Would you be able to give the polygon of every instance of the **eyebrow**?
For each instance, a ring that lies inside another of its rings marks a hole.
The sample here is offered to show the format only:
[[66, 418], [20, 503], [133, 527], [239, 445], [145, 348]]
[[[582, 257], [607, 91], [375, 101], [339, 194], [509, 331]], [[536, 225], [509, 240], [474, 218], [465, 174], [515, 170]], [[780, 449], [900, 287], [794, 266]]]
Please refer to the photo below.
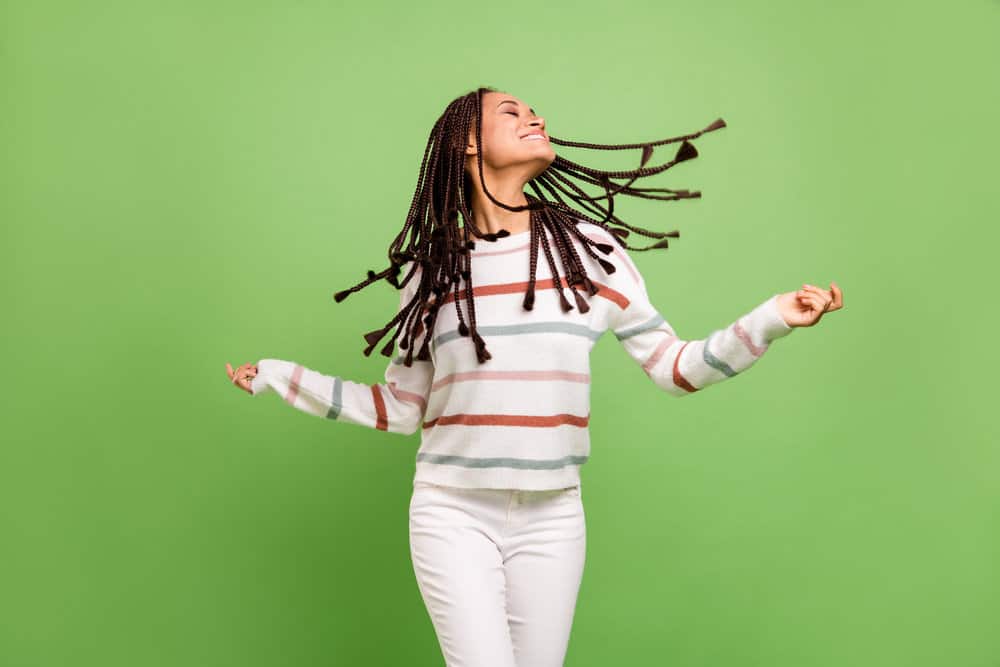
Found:
[[[500, 102], [497, 106], [499, 109], [499, 106], [505, 103], [508, 103], [517, 104], [517, 102], [513, 100], [504, 100]], [[529, 107], [529, 111], [534, 115], [535, 113], [534, 109], [533, 109]]]

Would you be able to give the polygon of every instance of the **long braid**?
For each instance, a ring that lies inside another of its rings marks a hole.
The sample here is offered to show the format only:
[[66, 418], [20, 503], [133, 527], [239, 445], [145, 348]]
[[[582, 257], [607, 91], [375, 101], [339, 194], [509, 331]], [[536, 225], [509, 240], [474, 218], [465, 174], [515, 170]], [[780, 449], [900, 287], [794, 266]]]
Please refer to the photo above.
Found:
[[[430, 360], [429, 348], [438, 312], [452, 293], [461, 336], [472, 338], [480, 364], [492, 358], [477, 328], [470, 253], [478, 242], [491, 242], [510, 235], [507, 229], [482, 233], [473, 221], [464, 147], [473, 128], [477, 146], [482, 147], [483, 95], [500, 90], [490, 87], [480, 87], [452, 100], [431, 129], [421, 162], [414, 193], [403, 227], [388, 248], [389, 266], [380, 272], [369, 269], [365, 280], [333, 295], [336, 303], [382, 278], [400, 290], [419, 274], [419, 282], [411, 298], [383, 328], [363, 334], [368, 344], [363, 352], [367, 357], [392, 328], [397, 329], [379, 352], [390, 357], [395, 343], [407, 351], [402, 362], [409, 367], [414, 359]], [[500, 201], [487, 189], [483, 173], [483, 150], [476, 151], [476, 175], [485, 196], [498, 207], [514, 212], [529, 210], [530, 276], [522, 307], [531, 311], [534, 304], [539, 244], [546, 258], [564, 312], [573, 308], [563, 293], [563, 285], [552, 251], [553, 244], [567, 274], [565, 285], [572, 293], [581, 313], [590, 309], [576, 287], [583, 286], [592, 297], [598, 290], [591, 280], [571, 237], [578, 238], [584, 251], [610, 276], [616, 267], [593, 251], [609, 255], [615, 250], [611, 244], [591, 239], [576, 226], [581, 222], [591, 223], [608, 232], [622, 251], [668, 248], [667, 237], [679, 238], [679, 231], [659, 232], [630, 225], [614, 214], [614, 196], [621, 195], [664, 201], [701, 197], [701, 192], [682, 189], [632, 187], [635, 180], [661, 173], [681, 162], [697, 157], [698, 152], [689, 141], [727, 125], [721, 118], [698, 132], [666, 139], [628, 144], [600, 144], [570, 141], [548, 136], [553, 145], [596, 150], [641, 149], [639, 167], [632, 170], [603, 171], [557, 156], [546, 170], [528, 182], [535, 195], [526, 195], [527, 204], [514, 206]], [[656, 146], [681, 142], [672, 161], [646, 167]], [[625, 242], [631, 233], [660, 240], [647, 247], [632, 247]], [[600, 188], [602, 194], [590, 195], [574, 181]], [[401, 282], [398, 275], [408, 262], [413, 266]], [[460, 302], [464, 296], [468, 313], [468, 326]], [[418, 350], [413, 349], [420, 334], [424, 335]]]

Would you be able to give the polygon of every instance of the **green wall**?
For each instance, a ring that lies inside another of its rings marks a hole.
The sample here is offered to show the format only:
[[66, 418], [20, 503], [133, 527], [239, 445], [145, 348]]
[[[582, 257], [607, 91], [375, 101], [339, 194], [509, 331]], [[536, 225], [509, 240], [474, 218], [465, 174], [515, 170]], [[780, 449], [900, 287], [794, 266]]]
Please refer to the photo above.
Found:
[[[0, 451], [0, 664], [13, 667], [116, 666], [441, 665], [443, 661], [408, 559], [407, 510], [418, 440], [300, 414], [270, 394], [253, 399], [230, 386], [223, 367], [275, 356], [360, 382], [381, 381], [385, 357], [363, 357], [363, 335], [389, 319], [398, 295], [382, 282], [337, 305], [331, 295], [385, 266], [385, 249], [403, 225], [430, 127], [450, 99], [483, 83], [511, 92], [537, 109], [554, 137], [608, 144], [650, 140], [696, 131], [721, 116], [729, 126], [695, 141], [701, 156], [639, 185], [699, 189], [703, 198], [666, 203], [619, 197], [616, 211], [638, 226], [682, 232], [668, 250], [633, 254], [656, 304], [683, 338], [704, 338], [776, 292], [838, 282], [846, 307], [783, 339], [749, 372], [680, 401], [658, 390], [610, 335], [600, 339], [593, 353], [592, 456], [582, 471], [588, 530], [587, 562], [566, 664], [776, 667], [994, 667], [999, 664], [1000, 459], [995, 414], [997, 183], [1000, 3], [598, 2], [415, 3], [22, 2], [0, 4], [0, 189], [4, 436]], [[570, 158], [626, 170], [639, 155], [556, 148]]]

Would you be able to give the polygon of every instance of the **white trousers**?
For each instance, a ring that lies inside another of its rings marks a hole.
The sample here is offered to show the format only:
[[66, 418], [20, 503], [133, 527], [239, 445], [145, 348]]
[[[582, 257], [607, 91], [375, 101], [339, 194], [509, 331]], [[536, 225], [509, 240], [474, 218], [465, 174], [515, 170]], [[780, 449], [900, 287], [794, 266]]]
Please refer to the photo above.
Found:
[[409, 525], [411, 556], [418, 587], [433, 624], [447, 667], [563, 667], [585, 560], [586, 530], [580, 487], [541, 491], [506, 489], [465, 489], [415, 481], [409, 508]]

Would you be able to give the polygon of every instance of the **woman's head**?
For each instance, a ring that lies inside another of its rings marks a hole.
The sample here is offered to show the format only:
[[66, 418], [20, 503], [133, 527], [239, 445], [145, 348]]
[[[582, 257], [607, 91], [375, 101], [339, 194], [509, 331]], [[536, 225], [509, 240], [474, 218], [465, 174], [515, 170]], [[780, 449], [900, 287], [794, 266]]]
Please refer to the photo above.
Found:
[[468, 178], [478, 179], [479, 133], [483, 143], [482, 158], [483, 170], [494, 179], [515, 179], [523, 186], [547, 169], [556, 158], [556, 154], [549, 141], [545, 119], [537, 114], [534, 109], [517, 97], [503, 92], [490, 90], [482, 95], [481, 132], [476, 131], [480, 124], [474, 121], [469, 131], [465, 153], [465, 171]]
[[[725, 126], [722, 118], [691, 134], [648, 142], [608, 145], [561, 140], [550, 135], [542, 117], [517, 97], [490, 87], [480, 87], [452, 100], [431, 129], [418, 174], [416, 189], [403, 228], [388, 247], [389, 266], [379, 273], [368, 269], [367, 279], [334, 295], [336, 302], [382, 278], [401, 290], [416, 275], [419, 281], [413, 296], [382, 329], [366, 333], [366, 357], [393, 326], [397, 330], [379, 352], [390, 357], [398, 337], [400, 349], [407, 350], [403, 364], [412, 365], [415, 339], [425, 331], [416, 359], [430, 361], [429, 349], [439, 304], [452, 291], [460, 335], [472, 338], [480, 364], [491, 358], [477, 329], [469, 250], [478, 242], [489, 242], [510, 234], [506, 229], [484, 234], [474, 223], [471, 204], [472, 185], [493, 204], [510, 211], [530, 210], [529, 277], [522, 308], [533, 309], [537, 258], [543, 253], [554, 278], [561, 275], [554, 258], [561, 260], [565, 280], [554, 280], [544, 288], [554, 290], [564, 313], [574, 308], [563, 292], [567, 288], [581, 313], [590, 310], [578, 289], [593, 295], [597, 292], [572, 241], [575, 236], [583, 250], [610, 275], [616, 267], [595, 253], [611, 254], [613, 246], [595, 241], [577, 229], [577, 222], [588, 222], [605, 228], [623, 249], [641, 251], [668, 247], [667, 237], [678, 238], [678, 231], [658, 232], [630, 225], [614, 214], [614, 197], [619, 194], [659, 201], [701, 197], [697, 191], [631, 187], [635, 181], [664, 171], [699, 154], [688, 140]], [[552, 144], [594, 150], [642, 150], [638, 169], [605, 172], [556, 155]], [[535, 194], [521, 193], [526, 205], [500, 201], [487, 186], [498, 176], [522, 180]], [[681, 141], [672, 161], [647, 167], [656, 146]], [[630, 232], [660, 240], [650, 246], [635, 248], [624, 243]], [[573, 179], [601, 190], [600, 194], [587, 194]], [[525, 138], [536, 131], [544, 134], [548, 141]], [[460, 302], [464, 296], [469, 322], [467, 326]], [[405, 265], [409, 270], [400, 283], [399, 275]]]

